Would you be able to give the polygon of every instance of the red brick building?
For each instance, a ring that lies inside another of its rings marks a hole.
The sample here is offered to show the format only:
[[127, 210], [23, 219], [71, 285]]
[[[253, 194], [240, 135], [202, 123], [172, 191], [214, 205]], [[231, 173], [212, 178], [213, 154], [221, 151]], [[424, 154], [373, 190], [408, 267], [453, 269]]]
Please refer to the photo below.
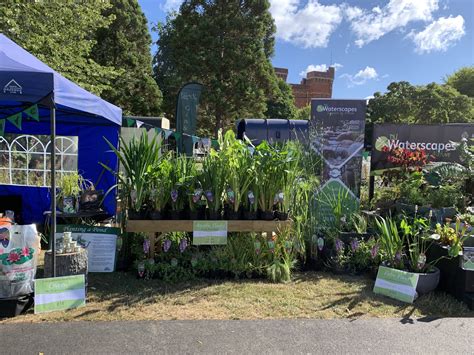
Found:
[[[329, 67], [326, 72], [316, 71], [307, 72], [306, 78], [302, 79], [300, 84], [291, 84], [292, 89], [295, 100], [295, 105], [300, 108], [310, 104], [312, 98], [332, 98], [332, 90], [335, 72], [335, 67]], [[288, 69], [284, 68], [274, 68], [277, 76], [286, 82], [288, 74]]]

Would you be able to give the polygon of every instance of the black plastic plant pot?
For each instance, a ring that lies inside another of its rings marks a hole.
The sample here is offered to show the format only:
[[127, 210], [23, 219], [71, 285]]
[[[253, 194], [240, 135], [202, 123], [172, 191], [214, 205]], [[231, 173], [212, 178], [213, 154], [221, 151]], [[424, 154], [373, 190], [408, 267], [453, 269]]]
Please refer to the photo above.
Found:
[[170, 216], [171, 220], [180, 220], [182, 218], [182, 214], [181, 211], [175, 210], [171, 210], [170, 212]]
[[220, 220], [222, 219], [220, 211], [216, 211], [210, 210], [208, 212], [208, 220]]
[[246, 220], [256, 220], [257, 218], [257, 212], [255, 211], [250, 211], [244, 210], [243, 213], [243, 219]]
[[276, 213], [275, 211], [276, 217], [277, 219], [281, 221], [284, 221], [288, 220], [288, 213], [286, 212], [277, 211]]
[[205, 208], [201, 208], [201, 207], [195, 210], [190, 210], [189, 213], [189, 219], [192, 220], [201, 220], [205, 219]]
[[142, 211], [128, 210], [128, 219], [131, 220], [139, 220], [143, 219], [143, 213]]
[[23, 295], [10, 298], [6, 298], [0, 299], [0, 318], [14, 317], [26, 312], [33, 304], [33, 294], [26, 294], [28, 295]]
[[230, 220], [239, 220], [240, 218], [240, 211], [228, 210], [227, 210], [225, 214], [225, 219]]
[[438, 285], [440, 278], [440, 271], [437, 267], [433, 267], [433, 272], [425, 273], [419, 273], [418, 279], [418, 283], [416, 289], [417, 293], [421, 295], [429, 293], [435, 290]]
[[161, 212], [157, 210], [153, 210], [155, 211], [151, 211], [149, 215], [150, 215], [150, 219], [153, 220], [159, 220], [163, 219], [163, 216]]
[[264, 220], [273, 220], [274, 218], [274, 212], [272, 211], [261, 211], [260, 214], [261, 219]]
[[365, 241], [369, 240], [372, 235], [369, 233], [365, 233], [347, 232], [340, 232], [339, 234], [339, 238], [346, 244], [350, 244], [350, 243], [353, 239], [360, 240], [365, 240]]

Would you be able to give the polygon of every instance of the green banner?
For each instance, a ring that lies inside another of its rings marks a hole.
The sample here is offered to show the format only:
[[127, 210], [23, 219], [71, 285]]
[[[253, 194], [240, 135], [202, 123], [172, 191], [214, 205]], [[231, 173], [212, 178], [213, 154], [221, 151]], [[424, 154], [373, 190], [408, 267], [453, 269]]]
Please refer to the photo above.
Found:
[[34, 310], [35, 314], [60, 310], [64, 310], [85, 305], [85, 275], [74, 275], [61, 277], [40, 279], [35, 280], [35, 291]]
[[39, 114], [38, 105], [36, 104], [28, 108], [23, 111], [27, 116], [36, 121], [39, 121]]
[[412, 303], [417, 296], [416, 288], [418, 283], [419, 274], [407, 272], [391, 268], [380, 266], [378, 272], [376, 281], [372, 292], [383, 295], [408, 303]]
[[0, 136], [3, 136], [5, 131], [5, 127], [6, 121], [5, 119], [1, 119], [0, 122]]
[[193, 221], [193, 245], [227, 245], [227, 234], [228, 226], [227, 221]]
[[7, 118], [8, 122], [9, 121], [19, 129], [21, 130], [22, 128], [22, 113], [20, 112], [17, 113], [8, 117]]
[[197, 83], [191, 83], [183, 86], [180, 91], [178, 96], [176, 112], [176, 131], [182, 133], [186, 134], [191, 135], [195, 134], [196, 130], [197, 118], [197, 114], [200, 96], [202, 91], [202, 85]]

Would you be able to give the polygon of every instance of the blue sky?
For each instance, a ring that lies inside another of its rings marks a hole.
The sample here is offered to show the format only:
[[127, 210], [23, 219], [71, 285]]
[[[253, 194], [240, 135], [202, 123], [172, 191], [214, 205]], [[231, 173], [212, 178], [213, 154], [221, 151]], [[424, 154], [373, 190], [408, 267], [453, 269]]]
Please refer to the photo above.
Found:
[[[348, 0], [344, 1], [332, 0], [270, 0], [272, 13], [277, 26], [275, 55], [272, 60], [274, 66], [289, 68], [288, 82], [298, 83], [307, 69], [323, 69], [332, 63], [337, 69], [333, 92], [333, 98], [365, 98], [377, 91], [385, 91], [389, 82], [406, 80], [414, 84], [424, 84], [432, 82], [441, 82], [444, 77], [463, 66], [474, 65], [474, 49], [473, 26], [474, 0]], [[181, 0], [138, 0], [150, 24], [165, 20], [166, 12], [179, 7]], [[151, 34], [156, 39], [156, 33]]]

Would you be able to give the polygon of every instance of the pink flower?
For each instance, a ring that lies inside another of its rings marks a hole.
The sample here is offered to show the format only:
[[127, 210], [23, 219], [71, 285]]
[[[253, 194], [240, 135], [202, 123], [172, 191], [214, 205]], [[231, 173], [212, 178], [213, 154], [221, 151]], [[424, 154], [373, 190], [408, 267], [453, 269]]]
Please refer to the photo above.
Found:
[[29, 257], [30, 253], [30, 251], [28, 247], [24, 247], [22, 250], [21, 255], [25, 257]]
[[20, 256], [16, 253], [15, 252], [11, 252], [8, 257], [7, 260], [8, 261], [11, 263], [13, 263], [19, 260], [20, 260]]

